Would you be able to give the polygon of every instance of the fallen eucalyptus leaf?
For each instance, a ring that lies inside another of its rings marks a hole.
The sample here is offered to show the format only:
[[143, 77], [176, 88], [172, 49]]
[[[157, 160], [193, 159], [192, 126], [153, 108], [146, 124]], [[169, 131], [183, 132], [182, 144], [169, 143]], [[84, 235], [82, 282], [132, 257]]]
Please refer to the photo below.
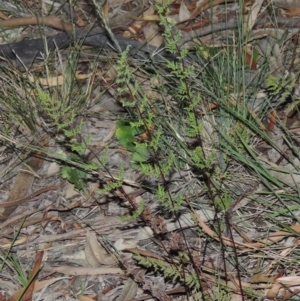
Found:
[[86, 244], [85, 251], [86, 259], [90, 266], [95, 267], [99, 266], [100, 264], [107, 265], [112, 265], [116, 263], [115, 259], [112, 255], [107, 253], [105, 249], [101, 246], [96, 237], [95, 233], [88, 231], [87, 230], [86, 237]]
[[126, 241], [122, 238], [119, 239], [115, 242], [114, 247], [119, 251], [129, 248], [134, 248], [136, 247], [138, 242], [135, 240], [126, 240]]
[[135, 296], [137, 292], [138, 286], [136, 282], [134, 282], [130, 277], [126, 282], [122, 290], [121, 294], [117, 299], [116, 301], [123, 301], [132, 300]]

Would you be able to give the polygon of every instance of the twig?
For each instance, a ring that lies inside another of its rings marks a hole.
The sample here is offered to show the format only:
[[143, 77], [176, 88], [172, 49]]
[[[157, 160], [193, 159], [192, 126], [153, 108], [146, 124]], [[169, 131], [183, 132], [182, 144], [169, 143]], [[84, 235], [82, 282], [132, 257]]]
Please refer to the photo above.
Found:
[[40, 17], [33, 16], [31, 17], [23, 17], [4, 20], [0, 21], [0, 27], [3, 28], [8, 28], [21, 26], [36, 25], [44, 25], [63, 31], [71, 31], [73, 28], [72, 24], [64, 22], [59, 18], [53, 15], [48, 15], [50, 16]]
[[45, 187], [38, 190], [34, 192], [28, 196], [19, 199], [14, 201], [6, 202], [1, 202], [0, 204], [0, 208], [7, 208], [17, 206], [24, 203], [34, 201], [38, 199], [40, 197], [36, 197], [43, 193], [50, 191], [59, 189], [59, 187], [54, 185], [46, 187]]

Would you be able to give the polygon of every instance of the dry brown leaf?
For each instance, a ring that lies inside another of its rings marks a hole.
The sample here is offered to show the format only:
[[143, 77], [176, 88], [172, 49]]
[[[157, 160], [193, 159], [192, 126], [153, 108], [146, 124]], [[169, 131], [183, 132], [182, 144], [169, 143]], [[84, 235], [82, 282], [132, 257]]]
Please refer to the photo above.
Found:
[[[282, 231], [277, 231], [273, 233], [272, 233], [268, 239], [261, 241], [264, 243], [266, 243], [268, 241], [277, 242], [283, 239], [288, 236], [292, 236], [292, 233], [294, 232]], [[300, 232], [300, 224], [295, 224], [297, 225], [292, 225], [290, 226], [291, 230], [295, 231], [296, 232]]]
[[55, 278], [54, 278], [42, 281], [36, 281], [35, 284], [33, 292], [35, 293], [36, 292], [40, 291], [40, 290], [53, 284], [54, 283], [64, 279], [68, 279], [70, 277], [57, 277]]
[[[155, 21], [160, 22], [160, 17], [157, 15], [149, 15], [144, 17], [140, 20], [147, 21]], [[173, 22], [173, 18], [171, 17], [167, 17], [167, 21], [168, 23], [172, 23]]]
[[284, 271], [282, 269], [277, 275], [270, 277], [270, 281], [268, 281], [273, 283], [271, 287], [266, 291], [266, 297], [273, 299], [275, 299], [277, 295], [278, 297], [279, 291], [282, 287], [282, 285], [275, 281], [283, 275]]
[[300, 14], [300, 8], [291, 8], [288, 13], [287, 15], [291, 17], [295, 16]]
[[117, 66], [112, 64], [110, 68], [107, 70], [106, 75], [111, 81], [114, 81], [117, 77]]
[[9, 19], [10, 18], [5, 15], [7, 14], [4, 14], [1, 10], [0, 12], [0, 18], [4, 20], [5, 20]]
[[103, 15], [107, 18], [108, 18], [109, 8], [108, 2], [107, 1], [103, 3], [105, 4], [101, 6], [103, 7], [101, 7], [102, 9]]
[[[45, 207], [32, 210], [28, 210], [17, 215], [9, 218], [9, 219], [2, 223], [0, 225], [1, 232], [7, 234], [11, 233], [15, 230], [12, 230], [9, 228], [4, 231], [2, 230], [5, 228], [6, 228], [11, 225], [19, 223], [20, 221], [24, 219], [24, 217], [28, 218], [30, 216], [39, 212], [42, 212], [48, 208], [48, 206], [45, 206]], [[0, 245], [0, 248], [2, 248], [2, 245]]]
[[278, 294], [279, 291], [282, 287], [282, 285], [278, 283], [274, 283], [271, 288], [267, 290], [266, 297], [271, 299], [274, 300]]
[[[40, 151], [36, 153], [31, 153], [31, 157], [24, 163], [23, 167], [19, 169], [19, 170], [8, 198], [6, 201], [9, 202], [17, 200], [26, 196], [32, 185], [34, 181], [36, 173], [43, 165], [44, 161], [43, 155]], [[5, 220], [13, 213], [17, 206], [13, 206], [15, 207], [10, 207], [6, 208], [0, 215], [0, 219], [1, 221]], [[39, 147], [47, 145], [49, 141], [49, 137], [46, 133], [43, 136], [39, 137], [39, 141], [33, 142], [39, 146]]]
[[240, 249], [247, 250], [247, 248], [252, 249], [258, 249], [266, 245], [262, 243], [242, 243], [237, 241], [233, 241], [229, 238], [225, 237], [221, 237], [221, 240], [219, 237], [212, 229], [210, 229], [200, 217], [198, 213], [191, 207], [190, 207], [196, 218], [200, 227], [201, 227], [204, 232], [214, 239], [218, 241], [222, 240], [222, 244], [223, 243], [231, 247], [237, 248]]
[[256, 273], [252, 275], [250, 280], [251, 284], [262, 283], [273, 283], [274, 281], [274, 277], [266, 276], [261, 273]]
[[138, 242], [136, 241], [138, 240], [126, 240], [126, 242], [123, 238], [119, 238], [114, 244], [114, 248], [115, 246], [116, 250], [120, 251], [128, 248], [134, 248], [136, 247]]
[[246, 51], [245, 52], [245, 64], [250, 67], [250, 70], [257, 70], [257, 65], [255, 60], [252, 54], [251, 54]]
[[118, 297], [116, 301], [123, 301], [132, 300], [135, 296], [137, 292], [138, 288], [138, 287], [137, 283], [130, 278], [126, 280], [126, 282], [119, 297]]
[[[55, 278], [43, 281], [35, 281], [34, 286], [32, 293], [35, 293], [46, 287], [47, 287], [58, 281], [63, 280], [61, 279], [65, 279], [68, 277], [59, 277]], [[18, 297], [21, 291], [22, 293], [23, 289], [23, 288], [15, 292], [10, 298], [13, 298], [9, 300], [17, 300]]]
[[143, 20], [146, 21], [160, 21], [160, 17], [157, 15], [147, 15], [143, 17]]
[[[163, 42], [163, 38], [159, 32], [159, 27], [156, 23], [152, 22], [147, 24], [143, 27], [143, 31], [146, 41], [150, 44], [155, 47], [159, 47], [161, 46]], [[151, 6], [146, 10], [143, 15], [144, 18], [148, 16], [153, 16], [155, 12], [153, 7]]]
[[47, 170], [47, 177], [49, 177], [54, 176], [54, 175], [59, 173], [60, 171], [60, 165], [56, 162], [52, 162], [49, 166]]
[[149, 251], [136, 248], [129, 248], [125, 250], [134, 254], [138, 254], [141, 255], [145, 257], [155, 258], [160, 260], [164, 260], [164, 258], [160, 256]]
[[285, 1], [274, 1], [274, 5], [277, 7], [282, 8], [288, 11], [286, 14], [287, 16], [292, 17], [300, 14], [300, 5], [299, 1], [289, 1], [283, 0]]
[[284, 276], [286, 277], [281, 277], [276, 280], [278, 282], [286, 286], [293, 286], [300, 285], [300, 276]]
[[105, 249], [100, 245], [94, 232], [88, 231], [86, 233], [86, 244], [85, 251], [86, 259], [90, 266], [95, 267], [99, 266], [100, 264], [107, 265], [112, 265], [116, 264], [116, 260], [115, 259], [112, 255], [107, 253]]
[[245, 35], [251, 31], [257, 19], [258, 14], [264, 1], [265, 0], [256, 0], [251, 7], [250, 11], [246, 20], [244, 23], [244, 29], [243, 27], [244, 32], [244, 36]]
[[[29, 237], [22, 237], [22, 238], [15, 240], [13, 245], [15, 246], [23, 244], [26, 242], [27, 242], [28, 238]], [[10, 242], [9, 244], [5, 244], [0, 246], [0, 249], [5, 249], [10, 248], [12, 244]]]
[[[167, 231], [170, 232], [181, 228], [182, 227], [191, 227], [194, 225], [192, 217], [190, 213], [188, 213], [180, 216], [178, 220], [175, 222], [168, 222], [167, 220], [166, 228], [167, 226]], [[152, 237], [153, 237], [153, 232], [151, 228], [147, 226], [146, 226], [139, 231], [135, 239], [139, 241], [139, 240], [148, 239]], [[210, 210], [198, 210], [196, 211], [195, 211], [201, 219], [203, 221], [207, 221], [213, 219], [214, 215], [214, 212]]]
[[65, 189], [65, 193], [64, 193], [66, 198], [68, 199], [73, 197], [77, 195], [78, 195], [78, 191], [76, 190], [74, 185], [68, 182], [67, 182], [64, 189]]
[[189, 19], [191, 14], [190, 13], [184, 1], [185, 0], [182, 0], [180, 5], [179, 14], [179, 22], [181, 22]]

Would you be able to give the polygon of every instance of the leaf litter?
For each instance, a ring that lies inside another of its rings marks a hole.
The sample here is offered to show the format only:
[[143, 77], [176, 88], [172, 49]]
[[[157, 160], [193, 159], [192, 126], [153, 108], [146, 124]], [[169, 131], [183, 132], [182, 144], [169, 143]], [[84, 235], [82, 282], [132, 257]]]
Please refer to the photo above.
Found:
[[[11, 126], [9, 136], [0, 130], [4, 143], [0, 150], [5, 154], [12, 154], [12, 159], [4, 163], [8, 169], [3, 175], [1, 190], [10, 193], [5, 202], [22, 200], [47, 187], [58, 187], [56, 191], [44, 189], [43, 196], [33, 202], [25, 203], [17, 208], [14, 217], [2, 211], [1, 241], [4, 257], [11, 252], [23, 261], [31, 281], [26, 288], [19, 285], [7, 269], [1, 273], [1, 282], [12, 282], [24, 291], [23, 300], [31, 300], [33, 292], [48, 288], [44, 293], [45, 300], [52, 295], [58, 300], [72, 300], [74, 291], [80, 301], [85, 298], [107, 300], [122, 300], [140, 300], [136, 295], [148, 298], [147, 293], [160, 300], [181, 300], [181, 296], [173, 296], [172, 281], [164, 283], [163, 279], [157, 284], [154, 275], [150, 273], [146, 282], [143, 269], [134, 262], [132, 254], [162, 255], [162, 246], [196, 249], [206, 241], [198, 238], [205, 234], [225, 247], [230, 246], [242, 255], [248, 253], [249, 263], [240, 263], [240, 274], [231, 266], [228, 271], [219, 268], [220, 279], [216, 279], [216, 265], [221, 258], [215, 250], [210, 255], [202, 254], [202, 271], [205, 281], [210, 284], [225, 281], [233, 293], [230, 300], [247, 300], [241, 291], [247, 288], [255, 290], [267, 299], [274, 299], [279, 297], [284, 301], [298, 293], [299, 280], [293, 262], [297, 253], [299, 225], [297, 224], [299, 211], [296, 202], [284, 206], [277, 203], [276, 198], [283, 199], [288, 192], [296, 201], [298, 180], [298, 161], [292, 141], [298, 142], [296, 127], [291, 134], [288, 127], [294, 124], [288, 121], [298, 114], [296, 105], [293, 109], [285, 99], [297, 97], [294, 90], [275, 105], [268, 104], [269, 100], [259, 103], [254, 94], [247, 108], [250, 112], [272, 112], [259, 117], [264, 125], [267, 138], [263, 139], [259, 136], [248, 149], [252, 160], [264, 161], [264, 168], [256, 174], [278, 183], [278, 188], [272, 188], [264, 181], [262, 186], [242, 165], [230, 166], [233, 177], [241, 179], [239, 184], [233, 179], [227, 184], [237, 192], [237, 202], [247, 201], [243, 207], [234, 206], [230, 208], [237, 216], [234, 220], [228, 219], [234, 232], [229, 235], [217, 233], [212, 227], [214, 211], [208, 208], [196, 211], [191, 207], [192, 214], [182, 215], [177, 222], [167, 217], [153, 217], [151, 213], [160, 210], [154, 194], [146, 190], [143, 195], [148, 205], [142, 216], [143, 224], [138, 220], [122, 220], [116, 216], [129, 214], [136, 205], [136, 197], [132, 197], [122, 188], [115, 194], [111, 192], [99, 193], [93, 190], [91, 183], [96, 180], [100, 187], [118, 180], [119, 166], [123, 165], [125, 182], [138, 189], [143, 179], [137, 171], [131, 168], [131, 154], [121, 149], [114, 135], [117, 121], [128, 118], [127, 113], [119, 104], [110, 85], [112, 79], [103, 72], [107, 66], [104, 60], [101, 73], [92, 72], [76, 79], [86, 81], [82, 86], [84, 93], [90, 93], [92, 106], [87, 110], [83, 126], [86, 130], [85, 140], [99, 118], [112, 122], [108, 127], [97, 127], [97, 134], [93, 132], [93, 142], [86, 155], [94, 159], [108, 147], [109, 169], [91, 172], [86, 179], [77, 175], [70, 192], [66, 195], [66, 183], [57, 173], [49, 172], [51, 159], [60, 159], [52, 154], [65, 154], [58, 143], [60, 133], [51, 136], [40, 152], [42, 138], [30, 140], [29, 137], [39, 137], [45, 128], [52, 132], [45, 116], [36, 124], [16, 122], [15, 128]], [[251, 1], [243, 6], [246, 18], [243, 34], [249, 34], [248, 42], [255, 41], [261, 58], [267, 52], [270, 68], [279, 77], [283, 76], [286, 64], [291, 75], [286, 76], [290, 79], [298, 70], [297, 48], [298, 42], [296, 34], [284, 32], [298, 27], [297, 3], [287, 5], [281, 1], [275, 1], [271, 8], [278, 13], [278, 32], [273, 28], [262, 28], [268, 18], [264, 1]], [[235, 53], [236, 49], [228, 48], [222, 30], [229, 34], [236, 24], [234, 17], [236, 6], [228, 3], [225, 10], [224, 1], [204, 1], [199, 3], [169, 3], [175, 17], [179, 7], [177, 22], [188, 26], [182, 26], [183, 34], [179, 44], [193, 47], [193, 36], [203, 37], [201, 41], [206, 47]], [[162, 36], [155, 24], [148, 21], [158, 19], [154, 10], [149, 15], [139, 16], [147, 3], [138, 3], [132, 15], [126, 13], [120, 18], [121, 4], [130, 9], [130, 3], [116, 3], [117, 8], [113, 8], [111, 27], [138, 40], [152, 42], [155, 47], [161, 46]], [[206, 194], [203, 183], [190, 172], [180, 171], [184, 175], [175, 179], [172, 189], [176, 197], [176, 192], [184, 188], [188, 197], [195, 193]], [[192, 219], [196, 219], [200, 232], [194, 229], [186, 233], [189, 243], [182, 245], [180, 239], [172, 245], [164, 237], [168, 232], [190, 226]], [[281, 221], [277, 224], [267, 219], [267, 232], [255, 224], [260, 215], [272, 212], [273, 205], [282, 210]], [[45, 35], [53, 34], [52, 28], [65, 30], [67, 25], [55, 16], [48, 15], [43, 21], [46, 27]], [[83, 6], [74, 6], [74, 16], [78, 24], [87, 25], [89, 4], [83, 2]], [[201, 108], [201, 112], [212, 126], [207, 132], [206, 151], [208, 154], [217, 138], [208, 142], [214, 131], [217, 121], [209, 118], [209, 110]], [[2, 27], [42, 24], [35, 16], [25, 20], [17, 17], [18, 24], [8, 18]], [[255, 58], [253, 50], [244, 54], [251, 70], [257, 75], [257, 66], [266, 63]], [[135, 250], [127, 253], [113, 244], [121, 238], [133, 242]], [[43, 78], [36, 68], [37, 76], [35, 81], [49, 90], [55, 76]], [[80, 265], [75, 255], [85, 250], [85, 260], [93, 267], [71, 266], [76, 262]], [[112, 282], [124, 284], [122, 292], [115, 290], [112, 296], [105, 292]], [[6, 81], [14, 77], [16, 91], [24, 89], [15, 72], [7, 75]], [[5, 295], [7, 285], [3, 285], [2, 300], [17, 300], [14, 294]], [[95, 83], [99, 80], [109, 88], [104, 102], [104, 91]], [[88, 190], [78, 191], [76, 186], [77, 180], [82, 180]], [[34, 37], [40, 26], [33, 26], [33, 32], [27, 27], [25, 33]], [[165, 99], [165, 104], [171, 114], [175, 102]], [[165, 179], [145, 179], [151, 187]], [[214, 293], [214, 285], [202, 288], [206, 294]], [[52, 279], [44, 280], [35, 278], [57, 273]], [[275, 34], [285, 41], [279, 49]], [[248, 231], [252, 224], [258, 231], [255, 236]], [[149, 236], [140, 238], [141, 233], [146, 230], [152, 232]], [[245, 226], [238, 220], [244, 218], [252, 221]], [[64, 74], [57, 76], [57, 83], [63, 84]], [[261, 254], [265, 261], [256, 260], [254, 254]], [[86, 58], [77, 68], [87, 68]], [[29, 106], [28, 112], [38, 112], [38, 108]], [[16, 8], [10, 11], [21, 15], [25, 13]], [[124, 273], [135, 276], [124, 281]], [[76, 277], [75, 278], [59, 277], [58, 273]], [[265, 187], [271, 188], [272, 194], [265, 194]], [[29, 156], [22, 166], [13, 164], [17, 161], [22, 162]], [[252, 274], [243, 272], [252, 265]], [[222, 104], [217, 104], [211, 112], [217, 111]], [[282, 116], [272, 114], [273, 110], [280, 112]], [[263, 148], [266, 140], [271, 148]], [[114, 267], [104, 267], [109, 261]], [[59, 6], [53, 5], [54, 15]], [[199, 293], [189, 292], [200, 299]], [[190, 222], [185, 224], [181, 218], [186, 218]], [[21, 227], [18, 237], [14, 231]], [[189, 259], [197, 261], [194, 253]], [[32, 262], [36, 262], [36, 267], [31, 270]], [[137, 283], [144, 289], [138, 292]], [[231, 111], [238, 106], [231, 103]], [[70, 291], [62, 289], [62, 282]], [[249, 160], [244, 163], [254, 168]], [[207, 13], [213, 7], [213, 16]], [[105, 242], [105, 250], [99, 241]], [[214, 34], [213, 23], [218, 31]], [[10, 91], [3, 91], [8, 97]], [[83, 294], [78, 287], [84, 287]], [[21, 39], [17, 34], [13, 39]], [[177, 285], [178, 292], [183, 287]], [[31, 74], [27, 79], [32, 82]], [[234, 229], [234, 223], [240, 225]], [[149, 84], [141, 77], [144, 84]], [[150, 226], [145, 227], [146, 220]], [[58, 53], [56, 59], [60, 60]]]

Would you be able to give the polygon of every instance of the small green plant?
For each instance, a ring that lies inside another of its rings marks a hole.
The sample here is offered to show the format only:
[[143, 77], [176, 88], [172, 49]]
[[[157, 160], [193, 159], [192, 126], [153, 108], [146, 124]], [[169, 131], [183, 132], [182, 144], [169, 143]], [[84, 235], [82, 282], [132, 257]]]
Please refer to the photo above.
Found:
[[270, 95], [276, 97], [279, 102], [281, 102], [285, 101], [288, 96], [290, 96], [295, 86], [296, 81], [296, 77], [292, 77], [289, 79], [282, 77], [278, 78], [272, 75], [269, 75], [266, 80], [267, 87]]
[[133, 126], [133, 122], [126, 120], [118, 120], [117, 125], [116, 136], [121, 146], [132, 153], [132, 161], [137, 163], [146, 162], [150, 157], [150, 151], [146, 144], [141, 143], [137, 142], [137, 136], [142, 134], [144, 131], [142, 126]]
[[85, 186], [84, 184], [87, 176], [87, 173], [84, 171], [80, 170], [77, 168], [68, 166], [64, 166], [61, 170], [61, 174], [62, 178], [67, 180], [72, 184], [73, 184], [76, 189], [82, 190], [86, 187]]
[[[75, 137], [81, 133], [82, 120], [77, 127], [72, 128], [73, 123], [74, 125], [76, 115], [75, 110], [71, 107], [67, 107], [63, 108], [61, 102], [56, 100], [44, 91], [38, 88], [38, 96], [43, 108], [47, 113], [52, 120], [58, 131], [62, 131], [66, 137], [70, 139], [70, 143], [68, 145], [73, 152], [73, 156], [72, 154], [68, 160], [80, 162], [81, 161], [79, 156], [84, 153], [85, 148], [86, 150], [86, 145], [82, 143], [78, 143]], [[81, 170], [76, 167], [64, 166], [61, 170], [61, 177], [67, 180], [74, 185], [76, 189], [83, 190], [85, 186], [84, 183], [87, 176], [86, 171]]]
[[19, 260], [15, 255], [9, 255], [5, 258], [4, 259], [1, 255], [0, 257], [3, 262], [7, 266], [9, 267], [16, 277], [18, 281], [21, 285], [22, 287], [26, 287], [28, 284], [29, 279], [28, 278], [26, 271], [22, 264]]
[[76, 80], [74, 73], [75, 67], [77, 63], [77, 56], [72, 54], [70, 59], [66, 65], [64, 72], [64, 80], [62, 86], [51, 89], [51, 88], [47, 91], [38, 85], [35, 88], [40, 110], [45, 116], [48, 127], [52, 134], [63, 135], [65, 148], [69, 152], [62, 151], [53, 156], [66, 164], [61, 169], [61, 176], [74, 185], [76, 189], [83, 190], [85, 187], [86, 178], [89, 171], [97, 168], [99, 164], [85, 162], [84, 157], [83, 156], [90, 142], [90, 136], [86, 137], [84, 142], [81, 136], [83, 122], [83, 118], [79, 114], [84, 104], [82, 95], [85, 95], [82, 93], [78, 93], [79, 96], [72, 98], [72, 96], [77, 90], [73, 88]]
[[118, 217], [120, 218], [120, 220], [125, 221], [135, 220], [140, 217], [144, 210], [146, 206], [145, 201], [141, 201], [138, 206], [138, 207], [135, 211], [130, 214]]
[[[0, 272], [2, 272], [5, 266], [9, 268], [13, 273], [17, 279], [22, 288], [24, 288], [24, 292], [27, 289], [30, 284], [33, 277], [29, 277], [29, 276], [26, 271], [26, 270], [20, 260], [13, 254], [11, 252], [15, 242], [17, 239], [24, 224], [25, 220], [25, 218], [24, 218], [21, 223], [20, 227], [16, 233], [16, 234], [10, 247], [7, 251], [5, 255], [0, 254], [1, 265], [0, 266]], [[37, 272], [37, 270], [35, 274], [34, 276], [36, 276]], [[20, 297], [17, 299], [19, 300], [22, 298]]]
[[[144, 175], [157, 179], [163, 179], [163, 184], [156, 184], [156, 200], [163, 209], [174, 214], [180, 214], [180, 210], [186, 206], [186, 196], [185, 192], [180, 191], [175, 194], [171, 191], [165, 181], [172, 173], [183, 169], [192, 170], [201, 177], [209, 178], [211, 183], [217, 187], [222, 187], [220, 175], [213, 172], [218, 158], [217, 149], [206, 150], [203, 137], [206, 129], [204, 121], [199, 114], [199, 108], [205, 104], [204, 99], [205, 94], [198, 91], [194, 81], [197, 76], [195, 66], [185, 64], [185, 59], [188, 55], [187, 49], [179, 49], [177, 45], [180, 38], [180, 33], [173, 36], [174, 23], [168, 21], [168, 4], [160, 4], [156, 3], [157, 11], [161, 19], [161, 25], [164, 29], [164, 35], [166, 43], [166, 49], [178, 58], [174, 61], [166, 61], [165, 68], [159, 68], [153, 71], [157, 75], [166, 79], [167, 84], [162, 87], [156, 87], [162, 96], [163, 100], [171, 95], [172, 105], [163, 103], [163, 108], [149, 100], [144, 92], [140, 82], [127, 60], [128, 50], [123, 52], [118, 62], [117, 67], [118, 76], [116, 81], [119, 100], [128, 111], [132, 120], [118, 120], [116, 135], [120, 145], [132, 153], [132, 161], [139, 163], [134, 166]], [[188, 267], [190, 253], [183, 251], [175, 258], [181, 263], [173, 264], [159, 260], [137, 256], [138, 262], [145, 267], [160, 273], [167, 279], [183, 282], [192, 289], [200, 289], [200, 279], [196, 266]], [[231, 197], [230, 192], [224, 192], [224, 196], [212, 200], [219, 211], [227, 211], [231, 204]], [[124, 218], [138, 218], [144, 209], [144, 202], [134, 213]], [[150, 139], [141, 143], [137, 141], [137, 137], [145, 132], [150, 132]], [[214, 95], [212, 99], [216, 99], [222, 94], [218, 95]], [[170, 106], [170, 112], [165, 113], [167, 107]], [[209, 195], [216, 198], [214, 193]], [[195, 142], [195, 147], [190, 146]], [[189, 268], [189, 272], [185, 271]]]
[[187, 273], [183, 276], [182, 272], [178, 265], [173, 265], [161, 260], [151, 258], [147, 258], [140, 255], [136, 255], [135, 257], [138, 262], [143, 266], [147, 268], [151, 268], [156, 272], [161, 272], [166, 279], [172, 279], [172, 282], [175, 282], [176, 280], [183, 281], [191, 288], [196, 288], [197, 290], [200, 286], [196, 272], [191, 272]]
[[69, 107], [63, 107], [63, 103], [60, 101], [52, 97], [47, 93], [40, 88], [37, 89], [37, 94], [39, 99], [41, 103], [42, 108], [44, 109], [55, 125], [57, 126], [58, 130], [65, 130], [69, 127], [71, 126], [74, 121], [75, 116], [75, 112]]
[[105, 184], [103, 188], [98, 189], [98, 192], [102, 194], [104, 194], [113, 191], [118, 188], [122, 186], [124, 178], [124, 171], [122, 167], [120, 167], [119, 172], [117, 177], [115, 178], [112, 177], [113, 180], [112, 181]]
[[229, 287], [223, 286], [216, 288], [216, 290], [215, 297], [211, 300], [216, 301], [228, 301], [232, 300], [232, 294]]
[[219, 197], [218, 195], [215, 199], [215, 203], [218, 209], [218, 210], [223, 211], [228, 211], [232, 203], [232, 197], [227, 192], [223, 192], [222, 194], [221, 192]]

